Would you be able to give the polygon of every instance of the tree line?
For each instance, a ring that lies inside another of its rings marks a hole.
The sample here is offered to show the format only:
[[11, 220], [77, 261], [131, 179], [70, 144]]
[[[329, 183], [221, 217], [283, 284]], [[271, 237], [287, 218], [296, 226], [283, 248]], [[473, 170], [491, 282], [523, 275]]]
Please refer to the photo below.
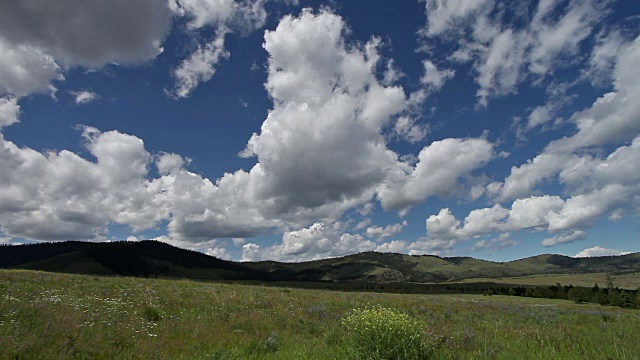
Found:
[[567, 285], [563, 286], [559, 283], [551, 286], [543, 286], [527, 287], [523, 286], [513, 287], [489, 288], [484, 293], [484, 295], [502, 295], [527, 297], [571, 300], [577, 303], [596, 303], [602, 305], [608, 305], [629, 308], [640, 309], [640, 288], [635, 290], [623, 289], [612, 285], [602, 288], [596, 284], [592, 287]]

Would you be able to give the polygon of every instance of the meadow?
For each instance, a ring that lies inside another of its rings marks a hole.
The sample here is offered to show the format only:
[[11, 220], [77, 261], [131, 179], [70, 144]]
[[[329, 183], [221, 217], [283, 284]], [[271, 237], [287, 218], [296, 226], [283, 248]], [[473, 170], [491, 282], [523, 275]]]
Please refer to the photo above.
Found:
[[17, 270], [0, 270], [0, 359], [356, 359], [362, 356], [344, 319], [360, 309], [379, 306], [405, 315], [428, 336], [431, 349], [426, 357], [436, 359], [640, 359], [640, 311], [560, 300], [528, 298], [511, 296], [396, 294], [301, 289], [193, 281], [75, 275]]
[[[539, 286], [550, 286], [559, 283], [563, 285], [586, 286], [590, 287], [597, 283], [600, 286], [605, 286], [607, 282], [606, 276], [609, 273], [601, 272], [600, 273], [578, 274], [549, 274], [514, 277], [490, 278], [472, 278], [456, 281], [456, 283], [466, 283], [491, 282], [502, 284], [513, 284]], [[612, 274], [615, 285], [624, 289], [635, 289], [640, 288], [640, 272], [628, 272], [622, 273]]]

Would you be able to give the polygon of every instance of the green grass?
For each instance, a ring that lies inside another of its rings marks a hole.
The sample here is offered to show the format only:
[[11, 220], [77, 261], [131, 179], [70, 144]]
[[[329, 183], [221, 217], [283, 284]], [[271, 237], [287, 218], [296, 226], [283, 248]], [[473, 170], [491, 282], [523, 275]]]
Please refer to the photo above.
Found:
[[[517, 277], [489, 278], [471, 278], [458, 281], [458, 283], [493, 282], [501, 284], [531, 285], [538, 286], [550, 286], [559, 283], [562, 285], [586, 286], [590, 287], [597, 283], [601, 288], [607, 287], [606, 277], [607, 273], [593, 273], [589, 274], [556, 274], [536, 275]], [[633, 272], [613, 275], [614, 285], [626, 289], [636, 289], [640, 287], [640, 272]]]
[[425, 331], [438, 339], [438, 346], [432, 354], [434, 359], [639, 359], [640, 348], [640, 311], [588, 304], [575, 304], [569, 301], [498, 296], [386, 294], [297, 289], [173, 280], [85, 276], [14, 270], [0, 270], [0, 359], [354, 359], [358, 356], [342, 322], [353, 310], [378, 305], [407, 314], [425, 326]]

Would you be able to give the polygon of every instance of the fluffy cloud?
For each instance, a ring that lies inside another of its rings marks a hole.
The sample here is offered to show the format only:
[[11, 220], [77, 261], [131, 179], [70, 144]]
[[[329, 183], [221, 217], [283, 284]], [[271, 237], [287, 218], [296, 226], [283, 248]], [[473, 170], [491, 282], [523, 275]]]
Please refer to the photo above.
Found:
[[[498, 201], [502, 201], [531, 195], [541, 182], [558, 180], [572, 196], [567, 205], [572, 213], [585, 213], [587, 222], [616, 208], [634, 204], [638, 190], [637, 184], [640, 167], [637, 160], [639, 146], [640, 120], [637, 115], [640, 111], [638, 102], [632, 100], [640, 94], [640, 87], [636, 82], [629, 79], [639, 79], [640, 75], [635, 65], [640, 59], [640, 36], [633, 41], [622, 46], [614, 68], [614, 92], [607, 93], [595, 101], [590, 108], [576, 113], [571, 117], [577, 128], [575, 134], [551, 142], [544, 151], [528, 162], [512, 169], [510, 174], [503, 183], [495, 183], [488, 189], [488, 193], [493, 193]], [[596, 147], [631, 142], [616, 149], [605, 158], [596, 157], [584, 151]], [[560, 214], [552, 228], [568, 228], [580, 222], [577, 217]]]
[[214, 39], [203, 46], [198, 46], [197, 50], [192, 53], [174, 70], [173, 74], [176, 79], [176, 83], [173, 92], [177, 98], [184, 98], [189, 96], [190, 94], [200, 83], [208, 81], [212, 78], [215, 73], [215, 66], [221, 59], [225, 59], [229, 57], [229, 53], [224, 49], [224, 41], [225, 33], [220, 33]]
[[429, 60], [423, 60], [424, 71], [424, 75], [421, 77], [420, 82], [427, 87], [428, 91], [436, 91], [440, 89], [448, 79], [452, 78], [455, 74], [455, 71], [449, 69], [439, 70], [434, 63]]
[[492, 252], [503, 249], [510, 246], [517, 244], [518, 243], [510, 238], [510, 233], [504, 233], [496, 238], [488, 240], [480, 240], [475, 243], [472, 248], [472, 251], [488, 251]]
[[[584, 239], [586, 235], [585, 229], [589, 227], [596, 219], [625, 205], [625, 199], [630, 198], [632, 190], [616, 184], [612, 184], [586, 195], [577, 195], [565, 200], [557, 196], [536, 196], [515, 200], [509, 209], [497, 204], [492, 207], [472, 210], [465, 219], [463, 223], [454, 216], [449, 209], [441, 209], [439, 214], [430, 216], [426, 221], [427, 237], [420, 239], [422, 249], [447, 249], [464, 240], [498, 233], [502, 236], [511, 232], [524, 230], [535, 231], [546, 231], [560, 234], [543, 240], [543, 246], [554, 246], [560, 244]], [[489, 244], [484, 240], [479, 246], [483, 247]], [[640, 191], [636, 186], [633, 191]]]
[[375, 250], [376, 252], [397, 253], [404, 253], [407, 247], [407, 243], [405, 241], [397, 240], [392, 240], [394, 241], [384, 243], [379, 245]]
[[[104, 237], [111, 224], [128, 225], [135, 233], [166, 222], [168, 234], [160, 240], [224, 257], [228, 255], [216, 238], [246, 238], [278, 230], [284, 232], [282, 243], [269, 247], [233, 242], [238, 246], [243, 245], [243, 259], [273, 258], [289, 261], [342, 255], [365, 250], [403, 251], [409, 247], [405, 242], [376, 243], [359, 234], [349, 234], [340, 220], [346, 210], [355, 209], [366, 215], [374, 206], [372, 200], [378, 197], [385, 209], [403, 210], [431, 196], [466, 196], [469, 187], [465, 179], [493, 157], [493, 145], [483, 138], [445, 139], [427, 145], [415, 159], [399, 156], [387, 146], [388, 133], [402, 117], [411, 116], [418, 95], [407, 97], [403, 89], [378, 78], [379, 39], [375, 38], [364, 44], [346, 42], [347, 27], [342, 18], [326, 10], [317, 13], [305, 9], [299, 16], [285, 16], [274, 31], [266, 31], [263, 46], [269, 57], [268, 77], [265, 86], [274, 103], [258, 134], [253, 134], [241, 156], [257, 158], [256, 164], [248, 171], [240, 170], [212, 180], [187, 170], [189, 159], [170, 153], [149, 154], [140, 138], [115, 131], [104, 132], [91, 128], [83, 128], [84, 145], [96, 161], [91, 161], [69, 151], [41, 152], [17, 146], [0, 135], [0, 169], [13, 169], [0, 173], [0, 179], [4, 185], [0, 191], [0, 223], [6, 236], [40, 240], [92, 239]], [[386, 227], [369, 227], [367, 235], [381, 239], [390, 237], [406, 226], [405, 222]], [[193, 17], [195, 27], [210, 21]], [[152, 177], [154, 166], [159, 176]]]
[[8, 94], [18, 98], [36, 92], [55, 94], [55, 82], [64, 80], [63, 71], [73, 67], [99, 68], [108, 64], [136, 64], [150, 60], [162, 52], [162, 43], [171, 26], [173, 14], [165, 1], [144, 0], [133, 3], [125, 0], [107, 1], [109, 2], [68, 0], [51, 2], [44, 0], [32, 0], [28, 1], [5, 1], [0, 4], [0, 51], [3, 55], [0, 59], [0, 96]]
[[176, 17], [184, 19], [187, 34], [198, 40], [201, 36], [201, 30], [213, 30], [213, 36], [195, 49], [173, 72], [176, 82], [175, 88], [170, 91], [175, 97], [187, 97], [198, 84], [208, 81], [214, 75], [216, 63], [230, 56], [224, 47], [224, 36], [230, 32], [245, 35], [263, 26], [266, 20], [265, 1], [203, 0], [170, 0], [166, 1], [146, 0], [132, 2], [120, 0], [106, 2], [69, 0], [50, 2], [42, 0], [32, 0], [24, 2], [3, 2], [0, 6], [0, 51], [3, 55], [0, 61], [0, 96], [9, 94], [18, 98], [34, 92], [56, 93], [55, 82], [64, 80], [63, 71], [79, 66], [91, 69], [98, 69], [108, 64], [127, 65], [143, 63], [153, 59], [163, 51], [162, 44]]
[[492, 0], [425, 0], [427, 19], [427, 27], [422, 32], [428, 36], [434, 36], [442, 34], [466, 24], [468, 18], [480, 12], [482, 12], [493, 7], [494, 1]]
[[187, 29], [191, 32], [197, 33], [202, 30], [208, 30], [213, 29], [214, 34], [211, 39], [204, 44], [198, 44], [197, 48], [172, 71], [176, 83], [169, 93], [177, 98], [187, 98], [199, 84], [209, 81], [215, 73], [217, 64], [221, 61], [228, 58], [230, 54], [225, 48], [225, 37], [230, 33], [235, 32], [241, 35], [250, 33], [264, 25], [267, 17], [267, 13], [264, 7], [266, 1], [245, 1], [223, 0], [212, 1], [200, 0], [170, 0], [169, 4], [173, 12], [187, 20]]
[[476, 1], [458, 0], [454, 1], [426, 0], [427, 27], [420, 33], [428, 39], [438, 38], [446, 42], [457, 43], [457, 49], [449, 58], [461, 62], [472, 62], [477, 75], [476, 80], [480, 88], [477, 90], [478, 105], [486, 106], [490, 98], [510, 94], [517, 93], [519, 84], [527, 78], [537, 81], [553, 73], [560, 59], [577, 54], [581, 44], [590, 34], [598, 24], [604, 13], [601, 3], [591, 0], [570, 2], [564, 11], [559, 9], [559, 2], [547, 1], [540, 1], [529, 15], [529, 2], [511, 4], [510, 12], [513, 23], [507, 22], [503, 4], [492, 1]]
[[17, 98], [0, 98], [0, 129], [5, 126], [8, 126], [13, 124], [19, 122], [20, 111], [20, 107], [17, 103]]
[[264, 249], [256, 244], [251, 243], [243, 245], [243, 250], [242, 261], [252, 261], [270, 259], [281, 261], [302, 261], [341, 256], [354, 253], [374, 250], [378, 247], [374, 242], [367, 240], [360, 235], [354, 235], [346, 233], [342, 233], [342, 225], [339, 223], [329, 226], [322, 223], [315, 223], [307, 228], [286, 232], [282, 235], [282, 243], [271, 246]]
[[614, 91], [606, 94], [597, 99], [590, 108], [576, 113], [571, 117], [571, 121], [576, 125], [578, 131], [574, 135], [560, 139], [550, 143], [545, 151], [550, 152], [571, 152], [581, 149], [613, 143], [617, 144], [631, 141], [640, 131], [640, 120], [637, 115], [640, 111], [640, 104], [635, 100], [640, 94], [640, 84], [636, 81], [640, 76], [640, 70], [636, 65], [640, 60], [640, 36], [633, 41], [622, 46], [619, 52], [614, 70]]
[[566, 234], [554, 236], [554, 237], [547, 238], [542, 241], [542, 245], [546, 247], [554, 246], [565, 243], [569, 243], [584, 240], [586, 236], [586, 232], [582, 230], [574, 230], [574, 231]]
[[[442, 209], [439, 214], [430, 216], [427, 220], [428, 237], [422, 242], [432, 241], [435, 245], [447, 240], [450, 247], [461, 241], [479, 236], [524, 230], [545, 231], [561, 234], [543, 239], [542, 246], [551, 246], [585, 239], [586, 234], [585, 230], [597, 219], [607, 214], [615, 215], [627, 207], [637, 207], [640, 203], [640, 188], [637, 184], [637, 174], [634, 169], [638, 166], [636, 159], [639, 155], [640, 140], [635, 140], [633, 146], [618, 149], [606, 159], [591, 160], [594, 164], [583, 165], [588, 173], [580, 174], [580, 165], [567, 169], [564, 177], [571, 177], [572, 181], [579, 181], [580, 187], [576, 187], [577, 193], [565, 200], [558, 196], [544, 195], [518, 199], [513, 202], [509, 210], [498, 204], [490, 208], [472, 210], [465, 219], [463, 224], [452, 215], [449, 209]], [[616, 161], [626, 161], [630, 161], [621, 172], [616, 173], [616, 168], [623, 166]]]
[[0, 168], [13, 170], [0, 172], [0, 179], [4, 185], [0, 191], [0, 219], [3, 232], [9, 236], [43, 240], [92, 239], [104, 234], [109, 223], [128, 224], [134, 229], [143, 229], [151, 227], [159, 220], [168, 216], [168, 210], [154, 200], [155, 191], [146, 179], [150, 157], [140, 139], [113, 131], [104, 133], [86, 127], [83, 132], [87, 149], [98, 161], [90, 162], [68, 151], [40, 153], [28, 148], [20, 148], [0, 135]]
[[469, 189], [460, 180], [475, 170], [481, 168], [494, 157], [493, 145], [485, 139], [479, 138], [471, 139], [446, 139], [439, 141], [435, 141], [421, 151], [418, 156], [418, 161], [414, 167], [407, 166], [400, 172], [392, 173], [392, 181], [382, 185], [377, 196], [385, 210], [389, 209], [403, 211], [431, 196], [449, 197], [466, 193]]
[[610, 249], [599, 246], [596, 246], [591, 248], [587, 248], [575, 255], [576, 258], [585, 257], [611, 256], [613, 256], [629, 254], [629, 252], [625, 252], [613, 249]]
[[385, 227], [375, 226], [370, 227], [366, 229], [366, 235], [371, 238], [382, 239], [388, 238], [393, 236], [402, 231], [408, 224], [406, 220], [400, 223], [389, 225]]
[[58, 65], [50, 55], [43, 53], [41, 49], [30, 45], [16, 44], [11, 43], [0, 35], [0, 51], [3, 55], [0, 58], [0, 96], [7, 95], [14, 97], [21, 97], [34, 92], [42, 92], [55, 95], [56, 89], [51, 82], [63, 80], [64, 78]]
[[99, 95], [94, 92], [85, 90], [80, 90], [82, 91], [70, 91], [69, 93], [75, 97], [74, 101], [78, 105], [85, 104], [93, 101], [99, 98]]
[[31, 0], [29, 1], [4, 1], [0, 6], [0, 36], [15, 48], [36, 49], [52, 57], [65, 68], [78, 65], [93, 68], [112, 63], [137, 63], [151, 59], [162, 51], [161, 44], [171, 25], [172, 14], [166, 2], [151, 0], [136, 1], [116, 0], [107, 2], [68, 0], [51, 2], [44, 0]]

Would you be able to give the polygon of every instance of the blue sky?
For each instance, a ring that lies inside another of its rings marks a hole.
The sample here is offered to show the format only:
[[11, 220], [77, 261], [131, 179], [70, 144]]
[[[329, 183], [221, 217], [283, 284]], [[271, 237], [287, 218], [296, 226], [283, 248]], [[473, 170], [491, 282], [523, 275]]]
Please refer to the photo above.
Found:
[[503, 261], [544, 253], [590, 256], [640, 251], [640, 71], [640, 5], [630, 1], [446, 1], [362, 2], [189, 0], [141, 1], [133, 5], [125, 0], [41, 2], [30, 7], [15, 1], [0, 6], [0, 243], [73, 240], [104, 241], [154, 239], [228, 259], [300, 261], [370, 251], [467, 256]]

